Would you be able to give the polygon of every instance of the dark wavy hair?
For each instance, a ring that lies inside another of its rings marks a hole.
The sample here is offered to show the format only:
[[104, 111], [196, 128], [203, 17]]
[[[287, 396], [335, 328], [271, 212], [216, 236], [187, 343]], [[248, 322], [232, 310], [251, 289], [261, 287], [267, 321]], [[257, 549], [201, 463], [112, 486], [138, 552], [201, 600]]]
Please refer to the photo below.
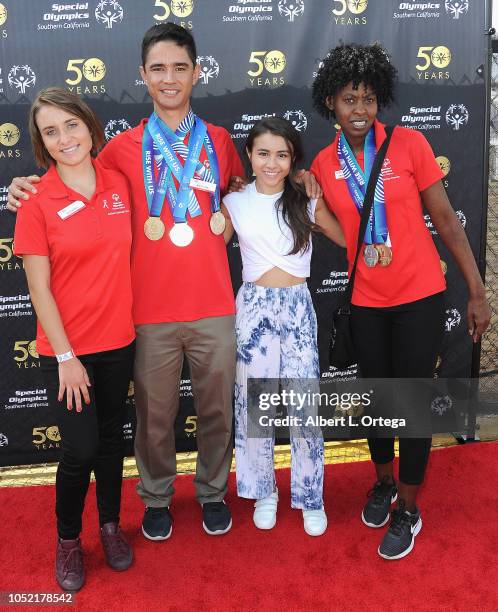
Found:
[[328, 53], [318, 71], [312, 87], [312, 98], [314, 107], [320, 115], [327, 119], [335, 117], [335, 113], [327, 107], [326, 101], [329, 96], [333, 96], [352, 81], [355, 90], [362, 82], [365, 86], [369, 86], [375, 91], [379, 111], [394, 100], [394, 89], [397, 73], [396, 68], [392, 65], [387, 51], [377, 42], [371, 45], [347, 44], [338, 45]]
[[293, 237], [293, 247], [289, 255], [307, 251], [310, 245], [310, 235], [315, 226], [309, 218], [308, 207], [309, 200], [303, 187], [295, 181], [294, 175], [303, 158], [303, 150], [300, 135], [291, 123], [284, 118], [276, 117], [270, 117], [257, 122], [250, 131], [246, 144], [247, 151], [251, 152], [256, 138], [267, 133], [282, 137], [288, 146], [292, 159], [289, 175], [285, 178], [282, 196], [278, 199], [275, 205], [282, 215], [283, 220], [290, 229]]

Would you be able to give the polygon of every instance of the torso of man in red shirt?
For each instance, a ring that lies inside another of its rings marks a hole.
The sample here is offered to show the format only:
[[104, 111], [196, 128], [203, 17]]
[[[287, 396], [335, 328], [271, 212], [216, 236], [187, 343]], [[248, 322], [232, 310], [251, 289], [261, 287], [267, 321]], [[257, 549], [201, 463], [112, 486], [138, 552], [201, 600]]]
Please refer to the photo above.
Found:
[[[208, 192], [196, 189], [195, 194], [203, 214], [187, 220], [194, 233], [194, 240], [186, 247], [175, 246], [168, 237], [168, 231], [173, 225], [173, 218], [167, 198], [164, 203], [161, 214], [166, 230], [162, 239], [155, 241], [149, 240], [144, 233], [144, 224], [149, 215], [143, 177], [142, 160], [142, 139], [146, 120], [142, 120], [138, 126], [117, 136], [109, 142], [99, 156], [99, 162], [106, 167], [118, 170], [129, 179], [132, 198], [133, 246], [132, 251], [132, 279], [134, 302], [133, 312], [135, 324], [143, 324], [188, 321], [209, 317], [232, 315], [235, 308], [225, 243], [222, 236], [213, 234], [209, 225], [211, 213], [211, 198]], [[231, 175], [244, 176], [242, 164], [228, 132], [223, 128], [208, 124], [208, 130], [218, 158], [221, 194], [226, 191]], [[199, 161], [205, 162], [206, 154], [204, 147]]]

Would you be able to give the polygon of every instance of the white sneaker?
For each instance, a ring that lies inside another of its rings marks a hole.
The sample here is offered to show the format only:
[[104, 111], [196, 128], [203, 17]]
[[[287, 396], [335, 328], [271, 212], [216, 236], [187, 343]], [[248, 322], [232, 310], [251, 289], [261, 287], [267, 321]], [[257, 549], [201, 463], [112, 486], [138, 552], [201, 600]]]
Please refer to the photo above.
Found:
[[327, 517], [324, 510], [323, 505], [322, 508], [317, 510], [303, 510], [304, 529], [307, 534], [311, 536], [320, 536], [326, 531], [327, 527]]
[[260, 529], [271, 529], [275, 526], [278, 501], [278, 490], [277, 490], [269, 496], [255, 502], [255, 508], [253, 516], [253, 520], [256, 527]]

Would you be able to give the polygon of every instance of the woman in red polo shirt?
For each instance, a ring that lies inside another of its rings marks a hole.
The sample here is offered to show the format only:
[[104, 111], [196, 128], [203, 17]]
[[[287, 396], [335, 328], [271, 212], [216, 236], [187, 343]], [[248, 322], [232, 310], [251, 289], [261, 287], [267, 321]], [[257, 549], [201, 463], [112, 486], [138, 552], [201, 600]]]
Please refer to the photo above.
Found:
[[[447, 198], [441, 179], [443, 175], [426, 140], [419, 131], [395, 127], [377, 185], [371, 221], [368, 225], [362, 252], [358, 262], [352, 299], [351, 318], [352, 332], [361, 375], [370, 378], [432, 378], [443, 332], [445, 281], [437, 251], [423, 218], [423, 206], [427, 210], [437, 231], [461, 270], [469, 289], [467, 320], [469, 332], [475, 343], [489, 324], [490, 314], [485, 295], [485, 290], [464, 231]], [[323, 117], [337, 121], [341, 128], [332, 144], [321, 151], [313, 162], [312, 171], [321, 185], [328, 205], [337, 217], [345, 234], [350, 272], [355, 257], [364, 189], [376, 152], [385, 138], [384, 126], [376, 119], [377, 111], [392, 101], [396, 72], [382, 46], [342, 45], [332, 50], [324, 60], [313, 85], [313, 105]], [[391, 503], [399, 499], [389, 527], [378, 549], [380, 556], [387, 559], [399, 559], [410, 552], [422, 524], [416, 501], [417, 491], [423, 480], [431, 445], [431, 438], [400, 439], [399, 484], [395, 482], [393, 474], [394, 438], [368, 439], [377, 479], [362, 513], [362, 522], [371, 527], [380, 528], [388, 522]]]
[[131, 314], [132, 300], [130, 272], [131, 229], [128, 185], [120, 173], [103, 169], [92, 157], [104, 143], [102, 129], [92, 110], [77, 96], [59, 88], [48, 88], [38, 94], [30, 110], [29, 127], [35, 158], [39, 166], [48, 168], [28, 206], [19, 211], [15, 232], [15, 254], [23, 256], [30, 294], [37, 316], [37, 347], [51, 405], [55, 413], [62, 439], [62, 454], [56, 480], [57, 549], [56, 556], [56, 579], [64, 590], [79, 590], [85, 581], [80, 538], [82, 512], [92, 469], [95, 475], [101, 537], [107, 561], [114, 570], [127, 570], [133, 559], [132, 551], [119, 527], [123, 454], [123, 431], [124, 405], [132, 372], [135, 333]]

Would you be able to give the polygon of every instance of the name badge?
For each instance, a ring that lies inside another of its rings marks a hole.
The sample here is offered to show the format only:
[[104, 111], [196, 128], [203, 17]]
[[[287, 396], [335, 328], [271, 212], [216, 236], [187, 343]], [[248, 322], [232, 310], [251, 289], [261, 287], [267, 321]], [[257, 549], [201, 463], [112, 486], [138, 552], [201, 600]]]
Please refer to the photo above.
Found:
[[344, 177], [343, 170], [341, 169], [335, 171], [335, 177], [337, 180], [344, 179]]
[[211, 193], [214, 193], [216, 190], [216, 184], [196, 178], [191, 178], [189, 185], [191, 188], [198, 189]]
[[57, 212], [58, 216], [63, 220], [64, 220], [75, 214], [79, 211], [85, 208], [85, 204], [81, 201], [75, 201], [73, 202]]

